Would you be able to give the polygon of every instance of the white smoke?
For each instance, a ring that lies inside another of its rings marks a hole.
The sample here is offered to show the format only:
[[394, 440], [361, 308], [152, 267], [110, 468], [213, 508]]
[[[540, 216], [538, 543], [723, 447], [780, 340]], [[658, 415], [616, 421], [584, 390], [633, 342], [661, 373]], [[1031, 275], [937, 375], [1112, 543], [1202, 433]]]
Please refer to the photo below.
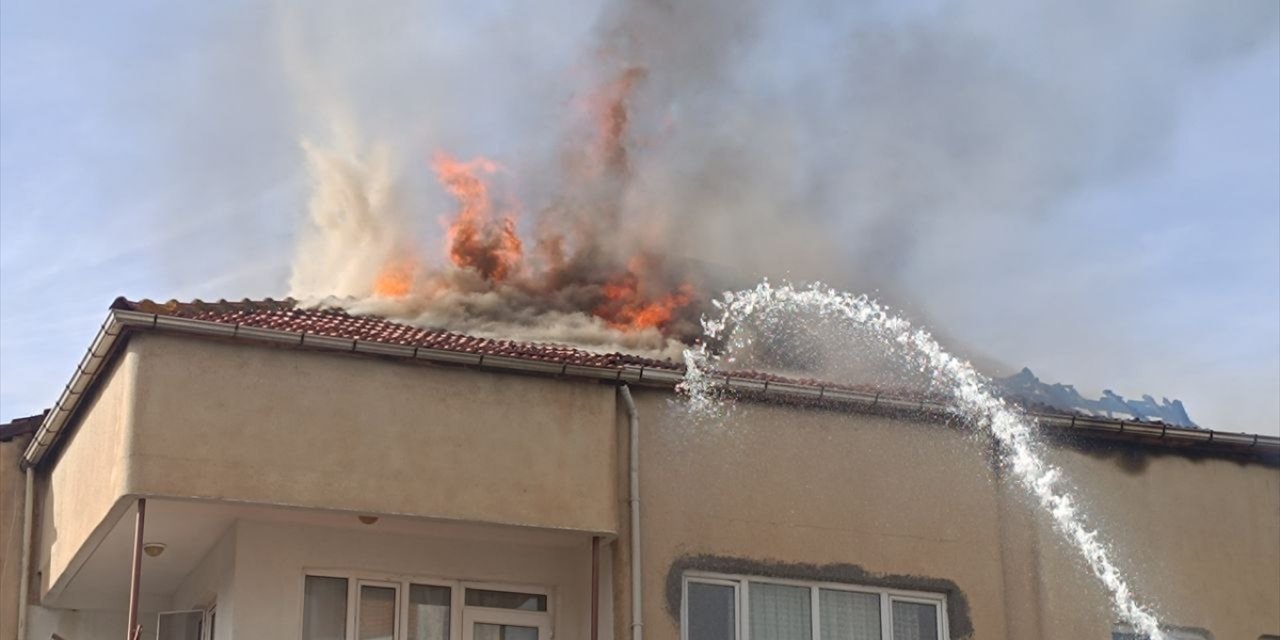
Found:
[[[974, 227], [998, 229], [1034, 225], [1083, 192], [1142, 176], [1165, 157], [1187, 83], [1275, 40], [1280, 4], [1259, 0], [1211, 6], [1201, 2], [928, 2], [915, 4], [701, 0], [679, 3], [619, 0], [599, 6], [566, 0], [543, 7], [560, 17], [596, 14], [594, 21], [570, 20], [563, 34], [539, 29], [494, 33], [534, 16], [471, 15], [481, 31], [449, 39], [443, 63], [431, 38], [408, 26], [423, 18], [410, 8], [378, 9], [370, 15], [318, 11], [301, 20], [306, 60], [328, 59], [348, 75], [341, 85], [354, 120], [407, 161], [398, 197], [390, 197], [384, 176], [349, 158], [340, 166], [311, 160], [318, 193], [293, 276], [294, 295], [368, 296], [370, 273], [397, 252], [414, 251], [433, 269], [441, 240], [400, 219], [435, 221], [452, 207], [432, 181], [423, 159], [436, 149], [496, 156], [518, 183], [526, 239], [558, 202], [579, 203], [566, 147], [575, 143], [576, 106], [593, 87], [630, 67], [645, 69], [630, 111], [627, 180], [609, 187], [617, 209], [574, 211], [610, 231], [601, 250], [642, 248], [711, 264], [741, 283], [762, 275], [824, 279], [880, 294], [917, 312], [910, 298], [930, 292], [904, 285], [920, 265], [963, 260], [975, 247], [948, 239]], [[539, 339], [626, 342], [574, 306], [575, 294], [550, 303], [489, 289], [453, 291], [428, 310], [420, 302], [386, 311], [411, 321]], [[377, 44], [325, 36], [376, 33]], [[520, 61], [522, 72], [499, 71], [500, 61]], [[350, 213], [325, 202], [350, 202]], [[404, 71], [420, 66], [422, 80]]]
[[331, 297], [346, 298], [363, 298], [372, 294], [372, 286], [382, 268], [399, 254], [407, 253], [408, 226], [397, 198], [389, 152], [385, 147], [372, 150], [362, 157], [358, 152], [345, 154], [321, 149], [305, 141], [302, 146], [306, 156], [312, 189], [309, 207], [309, 222], [299, 236], [290, 281], [290, 295], [303, 300]]

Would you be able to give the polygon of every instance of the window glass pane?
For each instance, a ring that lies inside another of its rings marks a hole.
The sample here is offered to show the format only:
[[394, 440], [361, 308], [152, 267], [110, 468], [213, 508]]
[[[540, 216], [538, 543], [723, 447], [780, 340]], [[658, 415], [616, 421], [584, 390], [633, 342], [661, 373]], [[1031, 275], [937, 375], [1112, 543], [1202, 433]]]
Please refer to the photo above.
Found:
[[538, 640], [538, 630], [534, 627], [480, 623], [475, 623], [473, 640]]
[[465, 605], [472, 606], [546, 612], [547, 608], [547, 596], [540, 594], [536, 594], [502, 591], [475, 589], [466, 589], [465, 596]]
[[392, 640], [395, 632], [396, 598], [396, 588], [362, 585], [360, 586], [357, 638], [361, 640]]
[[937, 627], [937, 609], [936, 605], [910, 602], [896, 601], [892, 603], [893, 631], [893, 640], [938, 640]]
[[822, 640], [881, 640], [880, 596], [876, 594], [862, 593], [835, 590], [821, 589], [819, 607]]
[[751, 639], [756, 640], [811, 640], [811, 590], [806, 587], [751, 582], [749, 586], [750, 600], [749, 607]]
[[448, 640], [450, 621], [451, 588], [446, 587], [419, 585], [410, 585], [408, 619], [409, 640]]
[[203, 611], [187, 611], [184, 612], [159, 613], [157, 623], [158, 633], [157, 640], [201, 640], [201, 627], [203, 619]]
[[345, 640], [347, 607], [347, 579], [330, 577], [307, 576], [305, 584], [303, 633], [303, 640]]
[[687, 612], [688, 640], [736, 640], [736, 621], [735, 588], [727, 585], [711, 584], [690, 581], [687, 586], [688, 593]]

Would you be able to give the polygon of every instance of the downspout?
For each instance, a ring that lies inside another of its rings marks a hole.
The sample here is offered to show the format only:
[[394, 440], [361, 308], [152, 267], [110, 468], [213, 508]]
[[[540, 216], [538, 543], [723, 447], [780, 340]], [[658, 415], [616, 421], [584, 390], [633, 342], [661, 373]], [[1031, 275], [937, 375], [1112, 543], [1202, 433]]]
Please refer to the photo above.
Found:
[[17, 626], [17, 639], [26, 640], [27, 613], [29, 594], [30, 572], [34, 507], [34, 468], [28, 465], [25, 470], [24, 513], [22, 534], [20, 580], [18, 599]]
[[590, 640], [598, 640], [599, 628], [599, 560], [600, 536], [593, 536], [591, 542], [591, 588], [590, 635]]
[[127, 620], [128, 628], [126, 640], [138, 640], [142, 629], [138, 623], [138, 611], [139, 607], [142, 554], [145, 524], [146, 498], [138, 498], [137, 503], [137, 508], [132, 559], [132, 569], [129, 594], [129, 607]]
[[628, 386], [623, 383], [618, 389], [624, 401], [629, 419], [630, 460], [629, 464], [630, 492], [629, 504], [630, 510], [631, 583], [631, 632], [632, 640], [643, 640], [642, 605], [642, 589], [640, 537], [641, 528], [639, 490], [639, 422], [638, 413]]

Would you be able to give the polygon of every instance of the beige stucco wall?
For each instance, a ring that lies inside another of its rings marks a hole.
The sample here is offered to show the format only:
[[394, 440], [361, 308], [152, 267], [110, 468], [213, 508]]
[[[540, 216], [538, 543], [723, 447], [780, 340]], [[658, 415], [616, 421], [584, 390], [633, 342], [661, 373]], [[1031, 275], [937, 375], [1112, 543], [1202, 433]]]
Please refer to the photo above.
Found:
[[127, 354], [102, 376], [98, 391], [88, 402], [77, 425], [69, 432], [52, 464], [41, 468], [38, 486], [41, 519], [36, 548], [36, 567], [41, 573], [41, 594], [65, 582], [92, 547], [92, 539], [103, 534], [118, 518], [107, 516], [122, 506], [128, 483], [131, 409], [137, 369], [137, 355]]
[[[740, 572], [858, 582], [857, 572], [832, 565], [852, 564], [866, 571], [864, 583], [892, 574], [950, 582], [964, 597], [961, 626], [952, 618], [952, 637], [995, 638], [1108, 638], [1114, 619], [1100, 588], [1014, 483], [1001, 479], [976, 439], [944, 426], [839, 412], [742, 403], [723, 421], [694, 422], [669, 404], [665, 392], [637, 391], [641, 422], [645, 629], [650, 640], [679, 638], [679, 626], [666, 594], [673, 567], [747, 567]], [[1174, 454], [1114, 455], [1056, 446], [1049, 456], [1063, 467], [1095, 523], [1100, 524], [1144, 602], [1154, 603], [1171, 625], [1208, 629], [1215, 638], [1253, 638], [1280, 630], [1280, 467]], [[622, 566], [615, 580], [615, 605], [626, 611], [628, 574]], [[614, 634], [627, 633], [626, 613], [618, 616]], [[613, 560], [626, 562], [625, 533]], [[618, 428], [625, 460], [625, 420], [618, 415]]]
[[[612, 620], [617, 638], [629, 634], [626, 416], [607, 385], [145, 333], [135, 336], [53, 465], [41, 471], [42, 504], [37, 563], [48, 587], [91, 550], [94, 531], [134, 495], [185, 497], [611, 533]], [[635, 389], [640, 410], [646, 637], [675, 640], [680, 632], [667, 595], [673, 567], [712, 568], [707, 563], [798, 577], [807, 570], [833, 580], [887, 580], [925, 590], [952, 589], [953, 638], [1107, 638], [1112, 619], [1101, 590], [1038, 513], [993, 468], [985, 445], [942, 424], [745, 402], [724, 421], [691, 421], [664, 390]], [[1218, 640], [1280, 632], [1280, 467], [1176, 454], [1124, 455], [1059, 447], [1052, 454], [1111, 543], [1143, 601], [1155, 603], [1171, 624], [1208, 629]], [[237, 596], [254, 592], [259, 603], [274, 602], [256, 583], [282, 585], [325, 557], [341, 557], [349, 568], [388, 568], [412, 552], [412, 542], [383, 547], [347, 532], [296, 532], [258, 525], [238, 529], [233, 575], [237, 607], [234, 625], [250, 638], [273, 610]], [[423, 557], [415, 572], [434, 573], [443, 562], [467, 579], [487, 566], [479, 553]], [[573, 610], [567, 619], [581, 619], [586, 593], [571, 587]], [[341, 555], [349, 545], [378, 550], [367, 555]]]
[[19, 465], [21, 454], [31, 437], [25, 435], [0, 444], [0, 638], [16, 638], [18, 595], [20, 583], [22, 538], [25, 492], [25, 476]]
[[607, 386], [394, 362], [366, 357], [143, 334], [133, 337], [127, 350], [139, 362], [131, 487], [133, 493], [217, 499], [435, 517], [600, 532], [617, 531], [614, 474], [613, 390]]
[[[1234, 638], [1254, 639], [1264, 634], [1280, 634], [1280, 468], [1231, 460], [1151, 453], [1129, 448], [1102, 450], [1055, 448], [1051, 455], [1081, 496], [1091, 518], [1111, 543], [1119, 564], [1142, 600], [1155, 606], [1166, 624], [1209, 630], [1218, 640]], [[1039, 550], [1047, 640], [1068, 640], [1084, 637], [1105, 637], [1108, 621], [1090, 613], [1104, 607], [1107, 598], [1087, 570], [1059, 544], [1046, 518], [1038, 518], [1039, 537], [1044, 541]]]
[[[929, 581], [949, 581], [968, 603], [954, 602], [953, 637], [960, 637], [970, 619], [977, 638], [1005, 638], [999, 502], [985, 452], [954, 429], [834, 412], [741, 403], [725, 421], [691, 421], [681, 409], [669, 405], [669, 395], [649, 391], [636, 394], [641, 420], [643, 550], [645, 555], [645, 636], [651, 640], [679, 638], [678, 619], [668, 607], [668, 573], [678, 560], [714, 568], [715, 563], [738, 562], [744, 573], [772, 573], [797, 578], [811, 571], [782, 565], [815, 564], [813, 574], [857, 576], [859, 569], [875, 577], [901, 576], [896, 582], [927, 589]], [[696, 556], [718, 556], [709, 566]]]
[[196, 498], [576, 530], [607, 534], [617, 531], [613, 389], [607, 386], [386, 361], [372, 358], [142, 333], [133, 336], [53, 459], [42, 469], [39, 487], [42, 502], [37, 564], [42, 576], [42, 593], [53, 604], [97, 540], [137, 496]]

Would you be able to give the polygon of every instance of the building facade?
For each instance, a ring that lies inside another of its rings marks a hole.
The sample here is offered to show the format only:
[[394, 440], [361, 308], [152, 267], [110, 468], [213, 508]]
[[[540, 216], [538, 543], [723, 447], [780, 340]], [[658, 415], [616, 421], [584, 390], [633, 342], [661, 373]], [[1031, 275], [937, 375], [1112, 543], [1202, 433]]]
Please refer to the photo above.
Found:
[[[127, 637], [134, 558], [140, 559], [136, 609], [142, 638], [556, 640], [641, 637], [651, 640], [1124, 638], [1102, 588], [1004, 470], [991, 442], [922, 402], [865, 396], [820, 386], [733, 379], [743, 397], [723, 420], [695, 420], [674, 399], [675, 365], [630, 357], [478, 340], [283, 303], [154, 304], [119, 301], [57, 405], [0, 444], [0, 633], [0, 637], [76, 640]], [[1046, 455], [1064, 470], [1142, 601], [1153, 604], [1175, 637], [1253, 640], [1280, 633], [1280, 439], [1142, 424], [1045, 418]]]

